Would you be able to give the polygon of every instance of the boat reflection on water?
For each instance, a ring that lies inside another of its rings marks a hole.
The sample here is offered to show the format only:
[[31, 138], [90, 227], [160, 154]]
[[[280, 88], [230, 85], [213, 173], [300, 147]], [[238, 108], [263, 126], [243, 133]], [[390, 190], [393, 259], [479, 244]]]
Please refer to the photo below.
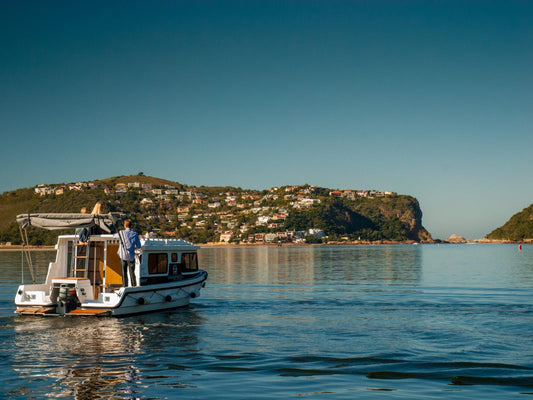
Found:
[[15, 338], [11, 364], [21, 383], [19, 387], [11, 390], [12, 396], [23, 396], [29, 394], [39, 397], [69, 397], [80, 399], [136, 398], [144, 385], [143, 368], [145, 358], [153, 358], [154, 354], [172, 352], [176, 347], [191, 346], [195, 348], [198, 342], [198, 328], [204, 319], [192, 309], [185, 309], [180, 312], [151, 314], [121, 319], [109, 318], [77, 318], [75, 324], [72, 318], [25, 318], [15, 320]]

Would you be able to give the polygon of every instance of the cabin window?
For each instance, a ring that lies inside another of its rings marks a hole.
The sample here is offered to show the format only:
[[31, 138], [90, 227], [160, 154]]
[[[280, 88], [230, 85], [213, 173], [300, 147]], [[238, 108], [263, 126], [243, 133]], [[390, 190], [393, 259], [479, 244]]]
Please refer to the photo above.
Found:
[[149, 274], [167, 274], [168, 257], [168, 253], [153, 253], [148, 255], [148, 270]]
[[176, 253], [171, 253], [171, 262], [173, 263], [177, 263], [178, 261], [178, 254]]
[[197, 253], [183, 253], [181, 257], [181, 263], [185, 269], [185, 270], [194, 271], [198, 270], [198, 264]]

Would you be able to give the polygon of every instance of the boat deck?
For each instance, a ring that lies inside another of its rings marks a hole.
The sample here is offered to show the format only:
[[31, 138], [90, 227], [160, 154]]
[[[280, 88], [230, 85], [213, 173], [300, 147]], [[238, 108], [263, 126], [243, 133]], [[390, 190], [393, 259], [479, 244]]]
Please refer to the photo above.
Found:
[[[21, 315], [46, 316], [60, 316], [61, 314], [56, 313], [54, 307], [40, 307], [36, 306], [34, 307], [19, 307], [15, 312], [16, 314]], [[95, 316], [99, 317], [104, 316], [110, 316], [112, 313], [112, 311], [108, 309], [75, 309], [63, 315], [68, 316]]]
[[17, 308], [15, 312], [16, 313], [20, 315], [50, 315], [55, 314], [52, 312], [56, 309], [53, 307], [45, 307], [36, 306], [32, 307], [27, 307]]

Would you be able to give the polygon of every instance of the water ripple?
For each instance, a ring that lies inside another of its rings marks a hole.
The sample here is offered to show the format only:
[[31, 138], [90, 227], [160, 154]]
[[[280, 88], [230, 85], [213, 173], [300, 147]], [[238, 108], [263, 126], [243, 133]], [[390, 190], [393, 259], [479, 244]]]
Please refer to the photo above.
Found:
[[129, 399], [271, 399], [305, 397], [309, 399], [444, 398], [448, 400], [517, 398], [533, 392], [533, 365], [530, 333], [533, 327], [533, 272], [527, 245], [519, 255], [511, 246], [381, 246], [377, 247], [330, 248], [325, 247], [204, 250], [201, 259], [209, 269], [210, 281], [200, 297], [188, 308], [172, 312], [117, 319], [21, 318], [13, 316], [12, 296], [17, 287], [20, 255], [12, 260], [0, 253], [7, 280], [0, 285], [0, 375], [2, 382], [0, 397], [10, 399], [74, 398]]

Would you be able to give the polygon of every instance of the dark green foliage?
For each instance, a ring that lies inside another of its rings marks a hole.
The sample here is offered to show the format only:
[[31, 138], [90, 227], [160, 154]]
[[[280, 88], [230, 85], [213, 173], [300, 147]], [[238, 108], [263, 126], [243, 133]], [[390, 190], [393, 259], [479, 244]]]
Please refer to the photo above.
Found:
[[323, 240], [314, 236], [310, 235], [309, 235], [305, 237], [305, 239], [306, 243], [311, 244], [318, 244], [323, 243]]
[[425, 231], [421, 225], [421, 214], [417, 200], [409, 196], [393, 196], [385, 198], [369, 199], [364, 198], [353, 200], [326, 197], [324, 203], [307, 210], [297, 211], [292, 211], [286, 222], [287, 229], [298, 230], [307, 229], [311, 226], [325, 231], [327, 235], [333, 238], [346, 237], [352, 240], [392, 240], [396, 241], [411, 240], [421, 240], [419, 233]]
[[292, 211], [286, 221], [286, 229], [299, 231], [308, 229], [311, 227], [324, 230], [327, 235], [337, 235], [337, 236], [356, 233], [366, 228], [374, 229], [374, 225], [371, 220], [353, 211], [340, 199], [334, 199], [332, 202], [328, 201], [323, 204], [317, 205], [309, 209], [298, 211]]
[[533, 204], [514, 215], [502, 226], [493, 231], [486, 236], [488, 239], [499, 240], [505, 240], [518, 241], [533, 238]]

